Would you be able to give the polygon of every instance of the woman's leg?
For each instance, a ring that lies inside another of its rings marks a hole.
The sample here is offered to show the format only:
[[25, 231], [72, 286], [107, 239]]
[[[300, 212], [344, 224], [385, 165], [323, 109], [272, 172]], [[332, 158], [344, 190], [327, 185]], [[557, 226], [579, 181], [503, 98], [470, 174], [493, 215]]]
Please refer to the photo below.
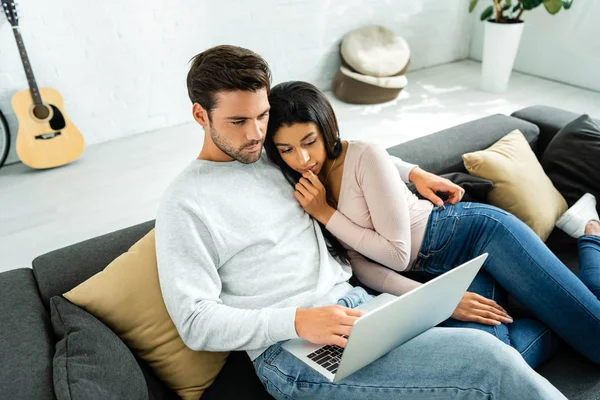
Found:
[[[504, 323], [494, 326], [486, 325], [475, 322], [465, 322], [450, 318], [444, 322], [444, 326], [449, 327], [478, 329], [492, 334], [506, 344], [515, 348], [532, 368], [536, 368], [555, 354], [558, 346], [558, 338], [548, 327], [536, 320], [528, 318], [517, 319], [512, 323], [508, 324]], [[481, 270], [467, 290], [493, 300], [503, 308], [507, 307], [507, 293], [486, 270]]]
[[[493, 300], [502, 307], [506, 307], [507, 301], [506, 291], [497, 284], [492, 276], [486, 270], [481, 270], [474, 279], [467, 291], [478, 294], [489, 299]], [[486, 325], [474, 322], [466, 322], [450, 318], [444, 322], [444, 327], [456, 327], [478, 329], [489, 333], [495, 336], [507, 345], [511, 345], [511, 341], [509, 333], [508, 325], [503, 323], [496, 326]]]
[[600, 298], [600, 223], [597, 223], [596, 227], [591, 224], [590, 231], [594, 233], [581, 236], [578, 241], [580, 267], [579, 268], [579, 276], [581, 280], [599, 300]]
[[[571, 272], [523, 222], [510, 214], [495, 207], [476, 203], [460, 203], [456, 205], [434, 209], [426, 232], [422, 249], [414, 268], [434, 274], [443, 273], [483, 253], [489, 254], [484, 267], [502, 287], [533, 312], [538, 318], [583, 355], [600, 365], [600, 301], [582, 281]], [[585, 245], [594, 248], [597, 242], [583, 238]], [[598, 281], [600, 277], [592, 277], [590, 285]], [[592, 270], [583, 265], [583, 271]], [[591, 255], [592, 262], [596, 259]]]

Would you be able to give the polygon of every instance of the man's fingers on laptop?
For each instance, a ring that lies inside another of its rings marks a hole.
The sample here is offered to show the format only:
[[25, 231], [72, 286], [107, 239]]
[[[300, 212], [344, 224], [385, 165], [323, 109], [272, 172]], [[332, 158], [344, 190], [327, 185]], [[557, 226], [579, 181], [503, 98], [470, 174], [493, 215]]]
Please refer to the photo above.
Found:
[[347, 343], [348, 339], [339, 335], [332, 335], [329, 343], [327, 344], [336, 345], [340, 347], [345, 348]]
[[352, 328], [352, 326], [350, 325], [342, 325], [338, 326], [334, 333], [341, 336], [343, 335], [348, 336], [350, 335]]
[[353, 316], [347, 316], [345, 317], [339, 321], [341, 325], [349, 326], [353, 326], [356, 321], [359, 317]]
[[338, 307], [340, 307], [345, 311], [346, 315], [350, 316], [354, 316], [359, 317], [363, 315], [364, 313], [365, 312], [357, 309], [354, 309], [341, 306]]

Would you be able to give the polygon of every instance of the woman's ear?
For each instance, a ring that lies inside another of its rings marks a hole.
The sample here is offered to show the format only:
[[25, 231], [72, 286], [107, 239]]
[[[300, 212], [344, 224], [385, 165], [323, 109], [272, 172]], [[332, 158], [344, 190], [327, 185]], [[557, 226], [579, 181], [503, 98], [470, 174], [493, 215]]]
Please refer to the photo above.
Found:
[[338, 137], [334, 143], [332, 151], [332, 152], [335, 158], [336, 157], [340, 155], [342, 150], [342, 144], [340, 138]]

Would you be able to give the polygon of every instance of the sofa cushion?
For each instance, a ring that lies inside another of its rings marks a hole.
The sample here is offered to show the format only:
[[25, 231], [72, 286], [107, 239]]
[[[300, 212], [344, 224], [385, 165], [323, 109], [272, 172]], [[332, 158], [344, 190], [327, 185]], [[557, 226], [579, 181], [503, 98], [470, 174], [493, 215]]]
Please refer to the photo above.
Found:
[[[478, 177], [466, 173], [454, 172], [456, 173], [442, 174], [440, 176], [449, 180], [464, 189], [465, 191], [464, 195], [461, 201], [486, 203], [488, 194], [493, 187], [493, 183], [489, 180]], [[409, 190], [421, 198], [423, 198], [418, 192], [414, 184], [408, 182], [407, 186]], [[448, 197], [447, 193], [442, 193], [438, 192], [437, 194], [442, 200], [446, 201]]]
[[52, 379], [52, 359], [54, 352], [53, 334], [48, 313], [41, 303], [31, 269], [22, 268], [0, 273], [0, 358], [2, 365], [0, 369], [0, 399], [34, 399], [39, 400], [54, 399]]
[[154, 220], [143, 223], [100, 236], [47, 253], [36, 258], [31, 262], [43, 305], [48, 309], [50, 297], [59, 296], [101, 271], [116, 258], [127, 250], [154, 227]]
[[[42, 302], [45, 308], [49, 309], [49, 299], [54, 296], [59, 296], [63, 293], [73, 288], [105, 268], [111, 262], [120, 255], [125, 252], [136, 242], [154, 227], [154, 221], [153, 220], [132, 226], [71, 245], [39, 256], [33, 260], [32, 264]], [[136, 358], [144, 373], [150, 393], [150, 400], [157, 400], [179, 398], [159, 379], [152, 373], [145, 373], [151, 370], [144, 360]]]
[[68, 299], [95, 316], [119, 335], [132, 351], [149, 364], [160, 378], [183, 399], [197, 399], [214, 380], [225, 363], [228, 353], [193, 351], [183, 343], [166, 309], [160, 288], [157, 268], [154, 229], [145, 236], [103, 270], [64, 295]]
[[90, 314], [61, 297], [51, 298], [50, 305], [52, 326], [58, 340], [53, 362], [54, 389], [58, 400], [65, 400], [144, 399], [148, 399], [148, 392], [144, 376], [131, 352], [116, 334]]
[[539, 237], [545, 241], [553, 230], [557, 219], [567, 210], [567, 203], [546, 175], [535, 155], [521, 132], [515, 130], [487, 149], [462, 155], [466, 169], [472, 174], [492, 181], [495, 185], [488, 195], [490, 203], [511, 213], [530, 226]]
[[578, 199], [586, 193], [592, 193], [598, 199], [597, 208], [600, 213], [600, 126], [593, 121], [588, 115], [582, 115], [562, 128], [548, 145], [541, 162], [544, 169], [556, 188], [562, 193], [569, 206], [573, 205]]
[[425, 170], [439, 175], [454, 172], [467, 172], [464, 166], [462, 158], [463, 153], [472, 152], [487, 148], [513, 130], [518, 129], [523, 133], [532, 148], [536, 148], [539, 129], [536, 125], [513, 117], [498, 114], [465, 123], [419, 138], [401, 144], [388, 149], [389, 153], [410, 163], [417, 164]]

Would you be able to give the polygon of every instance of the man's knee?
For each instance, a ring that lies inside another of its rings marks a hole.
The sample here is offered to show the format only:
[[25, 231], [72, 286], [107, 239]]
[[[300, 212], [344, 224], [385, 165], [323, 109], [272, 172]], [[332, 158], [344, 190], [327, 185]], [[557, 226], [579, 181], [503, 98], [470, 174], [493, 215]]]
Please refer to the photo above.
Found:
[[518, 365], [522, 364], [526, 365], [518, 351], [512, 347], [504, 343], [496, 337], [487, 332], [478, 329], [456, 328], [457, 332], [455, 332], [457, 343], [461, 343], [465, 356], [476, 361], [473, 366], [481, 365], [482, 368], [489, 369], [493, 365], [496, 370], [499, 368], [513, 369]]

